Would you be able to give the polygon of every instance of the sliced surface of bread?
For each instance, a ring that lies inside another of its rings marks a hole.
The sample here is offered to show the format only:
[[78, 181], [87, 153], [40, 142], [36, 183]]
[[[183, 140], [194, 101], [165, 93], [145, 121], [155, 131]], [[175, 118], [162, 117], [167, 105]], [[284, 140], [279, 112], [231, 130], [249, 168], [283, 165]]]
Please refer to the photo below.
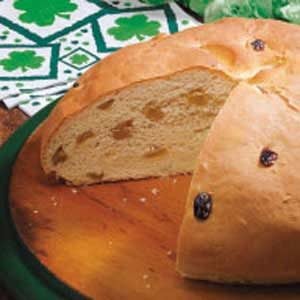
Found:
[[235, 82], [224, 75], [202, 69], [192, 69], [166, 78], [155, 79], [149, 82], [139, 83], [117, 93], [109, 95], [94, 103], [79, 114], [75, 116], [60, 129], [51, 141], [51, 146], [47, 151], [47, 156], [52, 169], [61, 177], [76, 185], [93, 183], [101, 181], [112, 181], [153, 176], [165, 176], [189, 172], [193, 170], [200, 145], [233, 86]]

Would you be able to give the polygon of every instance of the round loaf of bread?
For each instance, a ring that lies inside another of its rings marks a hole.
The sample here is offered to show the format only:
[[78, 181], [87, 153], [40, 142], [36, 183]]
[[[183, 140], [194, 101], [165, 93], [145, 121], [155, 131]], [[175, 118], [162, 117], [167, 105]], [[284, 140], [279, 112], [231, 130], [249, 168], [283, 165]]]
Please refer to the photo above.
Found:
[[299, 77], [300, 30], [298, 26], [271, 20], [255, 20], [235, 18], [197, 27], [170, 36], [162, 35], [146, 42], [124, 48], [105, 58], [85, 73], [57, 105], [43, 125], [44, 129], [41, 152], [41, 163], [46, 174], [74, 185], [188, 173], [195, 169], [179, 239], [177, 268], [182, 275], [193, 278], [229, 282], [266, 283], [283, 283], [300, 281], [300, 245], [297, 241], [297, 236], [300, 231], [299, 184], [300, 178], [297, 173], [300, 156], [299, 121], [300, 82]]

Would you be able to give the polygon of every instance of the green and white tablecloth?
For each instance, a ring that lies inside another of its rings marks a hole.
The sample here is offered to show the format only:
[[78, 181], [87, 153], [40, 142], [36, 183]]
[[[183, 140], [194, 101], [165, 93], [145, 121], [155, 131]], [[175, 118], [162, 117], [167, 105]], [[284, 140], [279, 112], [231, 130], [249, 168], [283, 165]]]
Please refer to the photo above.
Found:
[[148, 40], [160, 32], [171, 33], [196, 25], [197, 21], [187, 14], [175, 3], [158, 6], [149, 6], [141, 0], [106, 1], [92, 0], [0, 0], [0, 99], [10, 108], [17, 106], [30, 116], [34, 114], [50, 102], [61, 96], [86, 69], [112, 52], [127, 45], [138, 42]]

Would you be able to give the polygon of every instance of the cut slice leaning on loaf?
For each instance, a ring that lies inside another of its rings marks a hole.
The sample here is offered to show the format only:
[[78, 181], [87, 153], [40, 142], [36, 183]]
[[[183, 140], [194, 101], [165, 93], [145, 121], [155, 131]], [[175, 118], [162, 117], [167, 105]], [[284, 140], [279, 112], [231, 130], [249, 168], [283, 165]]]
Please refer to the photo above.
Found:
[[[209, 158], [209, 142], [212, 138], [209, 132], [211, 125], [220, 145], [236, 145], [235, 135], [227, 132], [227, 123], [222, 118], [228, 120], [228, 110], [242, 123], [248, 122], [247, 113], [241, 114], [247, 94], [269, 101], [268, 95], [272, 95], [288, 108], [283, 117], [273, 118], [271, 123], [284, 122], [289, 110], [291, 118], [298, 116], [300, 92], [299, 71], [300, 28], [294, 25], [268, 20], [250, 20], [237, 18], [189, 29], [171, 36], [163, 35], [146, 42], [124, 48], [102, 60], [82, 76], [77, 83], [58, 104], [43, 125], [44, 132], [42, 141], [41, 162], [45, 173], [57, 179], [62, 179], [73, 185], [170, 175], [192, 172], [197, 164], [203, 166]], [[195, 259], [198, 249], [213, 250], [223, 259], [221, 241], [232, 228], [227, 226], [223, 237], [219, 231], [220, 227], [210, 227], [210, 220], [200, 220], [191, 213], [194, 191], [207, 193], [213, 200], [213, 206], [208, 209], [214, 213], [215, 201], [222, 203], [217, 190], [200, 191], [202, 187], [197, 167], [188, 202], [186, 215], [179, 242], [178, 270], [186, 277], [223, 281], [280, 282], [300, 281], [300, 261], [289, 273], [283, 266], [276, 276], [267, 271], [258, 276], [256, 266], [250, 272], [242, 268], [239, 273], [233, 264], [231, 273], [230, 265], [215, 266], [213, 260]], [[231, 201], [242, 200], [252, 186], [258, 201], [271, 200], [271, 194], [263, 195], [264, 189], [256, 179], [265, 169], [259, 165], [259, 155], [247, 186], [236, 186], [241, 182], [227, 175], [226, 187], [234, 184], [236, 194], [232, 193]], [[221, 160], [220, 168], [215, 167], [214, 176], [223, 177], [224, 170], [233, 168], [235, 176], [248, 176], [243, 163], [248, 154], [247, 150], [232, 163], [232, 156], [222, 147], [212, 148], [213, 155]], [[266, 254], [269, 235], [257, 246], [257, 253], [244, 264], [245, 268], [254, 262], [254, 257], [261, 258]], [[251, 123], [257, 135], [260, 128], [269, 128], [262, 117], [256, 121], [252, 118]], [[203, 224], [212, 230], [212, 238], [206, 235], [206, 247], [202, 248]], [[282, 263], [292, 267], [291, 260], [283, 260], [283, 253], [278, 253], [282, 261], [269, 270], [279, 270]], [[279, 133], [275, 129], [273, 138], [282, 139], [282, 147], [287, 140], [287, 131]], [[232, 239], [232, 247], [237, 246], [237, 252], [232, 251], [232, 255], [239, 255], [244, 246]], [[280, 174], [280, 164], [274, 169], [271, 162], [267, 174]], [[251, 136], [245, 133], [243, 143], [250, 144], [256, 140], [256, 136]], [[260, 102], [254, 98], [253, 113], [260, 113]], [[202, 167], [203, 177], [209, 182], [211, 174]], [[274, 189], [284, 191], [278, 176]], [[244, 205], [237, 201], [237, 209], [232, 208], [231, 212], [239, 211]], [[193, 241], [192, 229], [200, 232]], [[276, 106], [273, 111], [280, 114], [282, 108]], [[233, 232], [236, 239], [244, 232]], [[253, 232], [258, 234], [261, 227], [254, 227]], [[202, 146], [208, 157], [200, 153]], [[266, 123], [269, 114], [264, 110]], [[226, 192], [218, 185], [216, 189]], [[216, 117], [218, 126], [213, 125]], [[269, 229], [275, 228], [271, 222]], [[270, 265], [266, 259], [266, 269]], [[267, 143], [265, 150], [272, 145]], [[214, 240], [213, 234], [220, 238]], [[215, 200], [213, 193], [219, 196]]]

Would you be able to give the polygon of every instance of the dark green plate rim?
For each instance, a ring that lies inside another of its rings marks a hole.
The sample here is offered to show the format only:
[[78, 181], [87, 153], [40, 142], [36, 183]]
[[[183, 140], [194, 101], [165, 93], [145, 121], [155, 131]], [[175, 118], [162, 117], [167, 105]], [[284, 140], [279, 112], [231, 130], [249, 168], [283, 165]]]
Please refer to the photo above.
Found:
[[0, 149], [0, 282], [11, 294], [16, 299], [25, 300], [44, 299], [42, 300], [71, 299], [87, 299], [87, 298], [57, 279], [47, 268], [43, 266], [33, 254], [29, 250], [18, 235], [10, 214], [8, 193], [12, 167], [23, 144], [39, 124], [46, 118], [57, 102], [57, 100], [43, 109], [18, 129]]

